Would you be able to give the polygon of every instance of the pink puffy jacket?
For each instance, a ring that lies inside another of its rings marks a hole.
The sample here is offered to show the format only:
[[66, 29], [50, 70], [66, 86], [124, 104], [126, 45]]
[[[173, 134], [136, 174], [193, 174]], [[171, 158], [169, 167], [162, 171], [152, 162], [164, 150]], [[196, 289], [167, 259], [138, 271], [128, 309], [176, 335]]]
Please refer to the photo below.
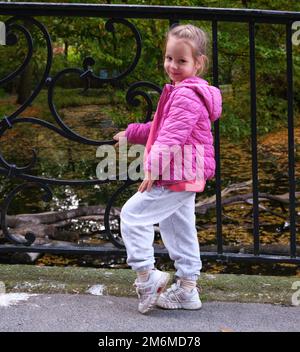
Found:
[[[128, 125], [125, 134], [129, 143], [146, 145], [144, 157], [144, 171], [151, 171], [158, 179], [154, 182], [158, 186], [163, 186], [174, 191], [186, 191], [203, 192], [206, 180], [213, 178], [215, 171], [215, 164], [213, 140], [210, 124], [221, 116], [222, 108], [222, 97], [219, 89], [210, 85], [203, 79], [196, 76], [184, 79], [179, 85], [166, 84], [161, 94], [153, 121], [146, 123], [133, 123]], [[169, 171], [165, 173], [162, 161], [168, 152], [169, 162]], [[184, 157], [178, 159], [175, 155], [178, 155], [178, 151], [173, 153], [169, 151], [174, 147], [180, 147], [179, 154]], [[190, 152], [188, 158], [182, 155], [185, 147]], [[202, 177], [196, 177], [199, 166], [202, 170]], [[153, 164], [158, 165], [155, 173]], [[188, 172], [185, 163], [189, 165]]]

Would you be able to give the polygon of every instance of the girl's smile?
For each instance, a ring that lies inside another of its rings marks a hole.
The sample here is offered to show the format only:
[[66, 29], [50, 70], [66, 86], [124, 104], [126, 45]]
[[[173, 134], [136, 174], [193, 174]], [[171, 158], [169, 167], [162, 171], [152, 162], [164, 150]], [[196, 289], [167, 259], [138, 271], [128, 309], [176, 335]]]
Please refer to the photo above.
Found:
[[171, 35], [167, 43], [164, 63], [164, 67], [166, 72], [175, 85], [179, 84], [183, 79], [196, 75], [201, 66], [200, 61], [195, 59], [193, 55], [193, 49], [191, 44], [186, 40], [182, 39], [178, 39], [172, 36]]

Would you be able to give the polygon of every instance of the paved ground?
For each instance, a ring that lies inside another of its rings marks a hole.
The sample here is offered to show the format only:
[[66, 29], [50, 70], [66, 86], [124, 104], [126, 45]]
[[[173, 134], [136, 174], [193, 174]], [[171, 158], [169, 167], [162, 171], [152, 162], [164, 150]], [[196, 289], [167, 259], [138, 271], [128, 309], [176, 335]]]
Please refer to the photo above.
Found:
[[232, 331], [300, 331], [300, 306], [296, 307], [266, 304], [248, 303], [213, 302], [204, 303], [203, 308], [198, 311], [168, 311], [156, 309], [147, 315], [140, 314], [137, 310], [137, 300], [133, 298], [108, 296], [57, 294], [39, 294], [17, 302], [13, 305], [0, 306], [0, 331], [4, 332], [13, 331], [91, 331], [100, 332], [141, 331], [185, 332]]

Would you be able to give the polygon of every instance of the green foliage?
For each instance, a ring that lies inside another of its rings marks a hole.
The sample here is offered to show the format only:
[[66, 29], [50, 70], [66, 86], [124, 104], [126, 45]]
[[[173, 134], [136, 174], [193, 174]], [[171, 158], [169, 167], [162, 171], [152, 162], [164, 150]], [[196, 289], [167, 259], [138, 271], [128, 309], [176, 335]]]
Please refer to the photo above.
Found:
[[7, 94], [3, 88], [0, 88], [0, 98], [3, 98], [7, 96]]
[[0, 108], [0, 121], [4, 116], [8, 116], [9, 114], [9, 112], [11, 112], [15, 111], [15, 105], [10, 103], [9, 103], [2, 105], [1, 103]]
[[[94, 57], [95, 64], [92, 68], [95, 75], [99, 75], [101, 70], [106, 70], [109, 78], [129, 67], [134, 57], [136, 46], [134, 36], [130, 29], [121, 24], [116, 24], [114, 33], [104, 30], [107, 19], [97, 18], [55, 17], [40, 17], [39, 19], [49, 31], [54, 47], [61, 46], [67, 48], [64, 53], [54, 55], [51, 70], [51, 77], [66, 67], [82, 67], [83, 60], [88, 56]], [[223, 95], [223, 114], [220, 123], [221, 133], [234, 140], [250, 136], [251, 130], [250, 126], [251, 116], [250, 105], [249, 32], [248, 23], [220, 22], [218, 27], [219, 73], [219, 85], [231, 85], [232, 93]], [[285, 39], [285, 25], [258, 24], [255, 28], [256, 38], [256, 67], [257, 109], [258, 133], [265, 133], [275, 128], [280, 124], [285, 124], [287, 119], [287, 111]], [[142, 38], [142, 54], [137, 66], [133, 72], [122, 80], [120, 89], [127, 90], [129, 84], [141, 80], [149, 81], [163, 86], [168, 80], [163, 68], [163, 52], [165, 35], [169, 25], [169, 20], [141, 19], [129, 19], [138, 29]], [[245, 8], [300, 11], [300, 2], [284, 0], [243, 0], [239, 1], [227, 0], [172, 0], [168, 1], [158, 0], [145, 1], [141, 0], [114, 0], [107, 2], [113, 4], [129, 4], [175, 6], [195, 6], [225, 8]], [[26, 44], [23, 36], [19, 32], [19, 43], [14, 47], [0, 48], [0, 78], [13, 71], [23, 60], [26, 54]], [[37, 82], [45, 70], [46, 51], [44, 39], [39, 31], [32, 28], [33, 32], [35, 53], [32, 62], [35, 79]], [[295, 114], [299, 113], [298, 108], [300, 100], [300, 46], [293, 46]], [[98, 97], [71, 95], [57, 94], [57, 103], [60, 107], [80, 105], [89, 102], [96, 103]], [[127, 119], [124, 115], [130, 110], [120, 108], [121, 104], [115, 106], [114, 119], [117, 126], [122, 126], [142, 112], [133, 111]], [[74, 74], [59, 82], [60, 87], [83, 89], [83, 82]], [[111, 104], [118, 95], [125, 105], [125, 91], [121, 92], [117, 87], [112, 87], [108, 94]], [[211, 23], [207, 21], [181, 21], [181, 23], [191, 23], [199, 26], [207, 31], [211, 44]], [[212, 66], [204, 77], [212, 84]], [[92, 88], [98, 89], [97, 82], [91, 82]], [[13, 86], [6, 86], [4, 91], [11, 91]], [[99, 3], [99, 0], [89, 0], [88, 3]], [[85, 2], [80, 0], [71, 0], [75, 3]], [[0, 16], [0, 20], [6, 20], [5, 16]], [[208, 54], [211, 63], [211, 49]]]

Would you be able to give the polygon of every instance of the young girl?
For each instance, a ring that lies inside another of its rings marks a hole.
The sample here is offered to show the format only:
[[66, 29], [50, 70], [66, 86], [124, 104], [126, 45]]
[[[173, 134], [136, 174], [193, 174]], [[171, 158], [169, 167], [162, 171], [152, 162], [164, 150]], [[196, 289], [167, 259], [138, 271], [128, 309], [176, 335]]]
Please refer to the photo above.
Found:
[[[211, 123], [220, 117], [222, 101], [220, 91], [198, 76], [204, 72], [208, 60], [206, 55], [207, 35], [200, 29], [192, 25], [177, 25], [169, 30], [166, 37], [164, 68], [172, 83], [166, 84], [160, 98], [153, 122], [129, 124], [126, 130], [115, 135], [114, 139], [119, 141], [121, 137], [126, 137], [129, 143], [142, 144], [146, 145], [144, 160], [145, 179], [141, 184], [137, 193], [126, 202], [121, 211], [121, 231], [127, 252], [127, 262], [137, 274], [135, 284], [139, 300], [138, 310], [142, 313], [146, 313], [156, 305], [166, 309], [198, 309], [202, 306], [196, 284], [202, 266], [195, 222], [195, 192], [203, 192], [205, 181], [214, 177], [215, 169], [213, 139], [211, 131]], [[170, 275], [154, 268], [154, 252], [153, 248], [154, 232], [153, 224], [159, 224], [161, 237], [175, 266], [177, 282], [165, 291]], [[170, 159], [167, 165], [162, 165], [168, 154]], [[176, 152], [170, 154], [170, 148], [174, 147]], [[182, 152], [188, 149], [188, 153]]]

